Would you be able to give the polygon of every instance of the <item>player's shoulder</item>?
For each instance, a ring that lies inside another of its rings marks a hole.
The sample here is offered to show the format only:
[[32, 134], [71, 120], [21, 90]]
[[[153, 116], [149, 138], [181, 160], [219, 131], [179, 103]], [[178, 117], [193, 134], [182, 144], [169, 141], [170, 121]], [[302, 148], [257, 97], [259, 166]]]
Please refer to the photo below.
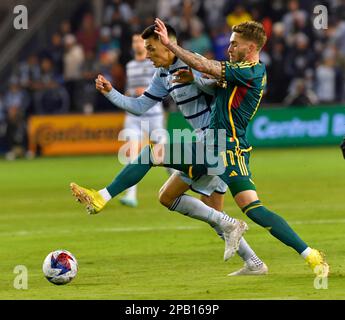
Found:
[[246, 61], [233, 63], [229, 61], [225, 61], [226, 66], [229, 68], [240, 69], [245, 70], [252, 69], [265, 69], [265, 66], [261, 61], [257, 62], [248, 62]]
[[233, 63], [226, 61], [228, 62], [225, 62], [227, 68], [231, 69], [237, 73], [238, 74], [240, 74], [244, 76], [253, 77], [263, 77], [266, 72], [266, 68], [264, 64], [261, 61], [257, 62], [241, 62]]

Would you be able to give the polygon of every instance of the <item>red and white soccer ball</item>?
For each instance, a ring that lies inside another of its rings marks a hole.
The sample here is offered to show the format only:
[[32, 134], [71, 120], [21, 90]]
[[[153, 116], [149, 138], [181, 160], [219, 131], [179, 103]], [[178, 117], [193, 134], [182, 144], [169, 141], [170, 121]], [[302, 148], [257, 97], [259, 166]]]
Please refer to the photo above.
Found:
[[59, 285], [63, 285], [68, 283], [72, 281], [76, 277], [78, 269], [78, 264], [76, 258], [69, 251], [65, 250], [57, 250], [48, 254], [43, 263], [43, 272], [48, 281], [54, 284]]

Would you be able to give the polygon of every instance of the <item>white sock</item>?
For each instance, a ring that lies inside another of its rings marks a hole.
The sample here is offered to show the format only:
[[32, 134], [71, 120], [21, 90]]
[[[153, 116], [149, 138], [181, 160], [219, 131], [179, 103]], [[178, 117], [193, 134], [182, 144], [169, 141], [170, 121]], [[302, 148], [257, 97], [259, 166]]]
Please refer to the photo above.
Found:
[[252, 257], [251, 257], [246, 261], [245, 261], [247, 265], [251, 266], [252, 267], [256, 267], [258, 268], [262, 266], [263, 265], [263, 261], [254, 254]]
[[106, 202], [107, 202], [112, 199], [112, 198], [110, 194], [106, 188], [99, 190], [98, 192]]
[[126, 192], [126, 198], [129, 198], [135, 200], [137, 195], [137, 185], [133, 185], [133, 186], [127, 189]]
[[240, 239], [239, 248], [237, 252], [238, 254], [242, 259], [244, 261], [246, 261], [250, 259], [254, 256], [262, 262], [256, 255], [254, 251], [252, 249], [248, 244], [246, 240], [243, 237]]
[[309, 254], [310, 254], [312, 249], [309, 247], [308, 247], [300, 254], [305, 260]]
[[178, 212], [184, 215], [209, 223], [212, 227], [217, 226], [223, 221], [227, 221], [233, 224], [237, 223], [237, 220], [204, 204], [201, 200], [195, 198], [187, 195], [182, 195], [176, 199], [172, 205], [169, 210]]

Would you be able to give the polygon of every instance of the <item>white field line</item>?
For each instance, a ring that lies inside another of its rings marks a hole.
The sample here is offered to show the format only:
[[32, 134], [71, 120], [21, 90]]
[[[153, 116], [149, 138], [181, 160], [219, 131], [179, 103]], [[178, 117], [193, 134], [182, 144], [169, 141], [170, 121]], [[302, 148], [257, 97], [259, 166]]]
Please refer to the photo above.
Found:
[[[142, 232], [163, 231], [196, 230], [205, 228], [203, 224], [199, 226], [182, 226], [160, 227], [124, 227], [102, 228], [89, 229], [81, 230], [66, 229], [66, 228], [58, 230], [46, 229], [48, 230], [37, 230], [33, 231], [23, 230], [10, 232], [6, 231], [0, 231], [0, 237], [15, 236], [29, 236], [50, 234], [52, 231], [54, 235], [57, 234], [69, 234], [74, 233], [78, 234], [83, 233], [110, 233], [133, 232]], [[312, 225], [335, 224], [345, 224], [345, 219], [329, 219], [327, 220], [305, 220], [301, 221], [297, 220], [288, 221], [289, 224], [294, 225]], [[257, 225], [252, 225], [258, 228], [262, 228]]]
[[51, 229], [39, 231], [29, 231], [25, 230], [9, 232], [4, 232], [0, 231], [0, 237], [11, 236], [23, 236], [42, 235], [47, 234], [53, 232], [53, 234], [69, 234], [75, 232], [76, 234], [85, 233], [110, 233], [133, 232], [140, 232], [163, 231], [186, 230], [202, 229], [201, 227], [195, 226], [177, 226], [173, 227], [128, 227], [100, 228], [81, 230], [82, 229], [77, 230], [67, 229], [66, 228], [59, 230], [51, 230]]

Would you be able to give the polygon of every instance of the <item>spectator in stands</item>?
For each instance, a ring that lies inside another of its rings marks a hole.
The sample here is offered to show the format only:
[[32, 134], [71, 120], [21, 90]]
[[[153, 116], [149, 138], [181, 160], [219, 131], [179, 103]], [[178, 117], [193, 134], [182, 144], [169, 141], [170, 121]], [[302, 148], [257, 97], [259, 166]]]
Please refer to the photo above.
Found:
[[[133, 11], [131, 7], [126, 1], [118, 0], [110, 0], [105, 6], [104, 14], [104, 18], [103, 20], [104, 24], [109, 25], [111, 24], [113, 14], [115, 11], [119, 13], [123, 20], [123, 21], [127, 23], [132, 19], [133, 15]], [[144, 1], [145, 6], [147, 2], [148, 1]]]
[[267, 71], [269, 75], [270, 79], [267, 84], [267, 101], [273, 103], [279, 103], [283, 100], [287, 93], [287, 87], [285, 71], [286, 59], [286, 51], [285, 42], [281, 39], [276, 38], [272, 43], [270, 52], [271, 62], [267, 67]]
[[82, 67], [85, 59], [84, 52], [81, 46], [77, 43], [75, 35], [69, 34], [65, 36], [64, 41], [65, 50], [64, 55], [64, 78], [65, 86], [68, 92], [71, 102], [71, 108], [74, 110], [81, 111], [82, 107], [80, 103], [78, 92], [80, 92], [80, 83], [82, 80]]
[[288, 12], [284, 14], [282, 18], [282, 23], [283, 21], [285, 31], [285, 35], [288, 36], [294, 32], [294, 28], [296, 23], [296, 20], [300, 20], [299, 24], [303, 21], [305, 24], [308, 17], [308, 13], [304, 10], [300, 8], [300, 5], [298, 0], [289, 0], [288, 2], [287, 9], [288, 7]]
[[178, 12], [178, 8], [181, 2], [181, 0], [158, 0], [157, 3], [157, 17], [162, 17], [160, 18], [164, 21], [165, 20], [171, 24], [169, 19], [173, 16], [177, 14], [175, 13]]
[[111, 76], [113, 87], [120, 92], [123, 93], [125, 92], [126, 79], [126, 75], [124, 66], [116, 59], [116, 58], [112, 61], [110, 71], [111, 69]]
[[221, 61], [227, 60], [229, 57], [228, 53], [229, 41], [231, 34], [230, 28], [229, 27], [225, 21], [222, 26], [216, 29], [214, 29], [215, 31], [212, 38], [214, 55], [216, 60]]
[[47, 48], [43, 50], [42, 55], [50, 58], [53, 62], [55, 70], [58, 74], [63, 74], [63, 55], [64, 51], [63, 40], [61, 34], [57, 32], [55, 32], [51, 37], [50, 43]]
[[69, 110], [69, 98], [68, 94], [66, 90], [63, 86], [63, 80], [62, 75], [60, 75], [55, 72], [53, 63], [51, 59], [47, 57], [42, 59], [41, 66], [41, 76], [40, 80], [36, 82], [35, 87], [36, 87], [35, 98], [35, 110], [37, 114], [56, 114], [67, 113]]
[[82, 90], [83, 94], [81, 104], [82, 102], [82, 109], [84, 113], [90, 113], [94, 112], [96, 103], [96, 90], [94, 90], [94, 80], [97, 76], [100, 71], [100, 66], [98, 61], [99, 61], [96, 57], [95, 53], [90, 51], [86, 53], [85, 60], [82, 67], [82, 73], [83, 81]]
[[78, 43], [82, 46], [85, 53], [89, 51], [91, 51], [95, 52], [97, 45], [99, 37], [99, 31], [95, 24], [94, 17], [91, 13], [86, 13], [83, 17], [82, 24], [76, 35]]
[[274, 1], [268, 0], [269, 4], [268, 10], [266, 11], [269, 11], [269, 15], [272, 19], [273, 23], [277, 22], [281, 22], [282, 18], [286, 11], [286, 0], [276, 0]]
[[306, 88], [304, 79], [295, 79], [293, 86], [292, 86], [290, 94], [284, 99], [283, 104], [290, 106], [294, 106], [303, 107], [317, 104], [318, 103], [318, 99], [315, 93], [311, 90], [310, 90]]
[[290, 78], [291, 80], [295, 78], [304, 78], [306, 71], [310, 69], [313, 70], [315, 66], [315, 55], [312, 48], [310, 46], [308, 37], [302, 33], [297, 33], [294, 38], [294, 47], [291, 48], [287, 56], [286, 63], [286, 76]]
[[118, 8], [113, 11], [113, 12], [109, 27], [111, 28], [111, 35], [113, 40], [121, 44], [119, 53], [120, 55], [120, 62], [125, 65], [126, 62], [130, 59], [131, 41], [131, 26], [123, 20], [120, 12]]
[[191, 52], [196, 52], [210, 59], [213, 58], [212, 45], [211, 39], [210, 38], [207, 33], [203, 31], [203, 25], [198, 23], [195, 23], [191, 25], [191, 29], [190, 31], [191, 35], [190, 39], [184, 42], [184, 47], [188, 50], [193, 51]]
[[319, 99], [321, 103], [334, 103], [337, 99], [340, 99], [342, 83], [342, 76], [340, 70], [336, 66], [336, 62], [333, 56], [329, 55], [324, 58], [321, 64], [316, 67], [315, 74], [315, 90]]
[[252, 16], [250, 14], [242, 4], [237, 4], [232, 12], [229, 13], [226, 17], [227, 24], [228, 24], [230, 28], [235, 25], [240, 24], [240, 23], [252, 20]]
[[[329, 43], [330, 42], [334, 43], [339, 50], [341, 55], [345, 57], [345, 21], [340, 19], [339, 17], [335, 17], [334, 21], [329, 22], [329, 29], [327, 30], [329, 39]], [[345, 1], [344, 3], [344, 8], [345, 6]]]
[[136, 16], [143, 17], [154, 17], [156, 16], [157, 8], [157, 0], [147, 0], [143, 1], [136, 1], [134, 4], [134, 11]]
[[114, 55], [119, 58], [120, 48], [120, 44], [119, 39], [113, 39], [111, 34], [111, 30], [110, 27], [105, 26], [101, 29], [100, 33], [100, 37], [97, 49], [98, 57], [100, 57], [103, 55]]
[[253, 6], [250, 11], [250, 14], [253, 20], [260, 22], [263, 26], [266, 33], [267, 39], [269, 42], [272, 34], [272, 21], [271, 17], [264, 13], [260, 6]]
[[196, 7], [192, 0], [183, 0], [182, 7], [177, 15], [169, 19], [170, 23], [175, 29], [178, 32], [180, 41], [183, 42], [191, 38], [191, 29], [204, 23], [201, 20], [197, 15], [195, 11], [197, 7]]
[[71, 24], [69, 20], [64, 20], [60, 23], [59, 32], [61, 35], [63, 39], [66, 35], [67, 35], [72, 33], [72, 29]]
[[211, 31], [214, 28], [221, 28], [223, 25], [225, 21], [225, 17], [223, 17], [223, 14], [226, 0], [205, 0], [202, 2], [202, 6], [205, 19], [202, 20], [206, 22], [207, 23], [205, 27]]
[[7, 145], [9, 150], [6, 154], [6, 160], [13, 160], [19, 157], [22, 157], [26, 155], [27, 147], [26, 122], [25, 116], [28, 105], [28, 97], [24, 90], [20, 88], [19, 79], [13, 77], [10, 81], [9, 89], [4, 97], [4, 110], [5, 108], [7, 126], [6, 131], [6, 135]]
[[18, 76], [20, 85], [26, 89], [30, 90], [33, 89], [33, 85], [40, 77], [40, 70], [39, 59], [37, 54], [30, 54], [26, 60], [19, 64], [18, 70], [14, 73]]
[[[287, 86], [294, 83], [295, 78], [304, 78], [306, 90], [315, 90], [325, 78], [335, 79], [335, 98], [332, 90], [328, 91], [329, 97], [325, 97], [326, 92], [320, 91], [322, 101], [345, 101], [345, 84], [342, 74], [345, 74], [345, 2], [341, 0], [327, 0], [329, 18], [327, 30], [316, 30], [313, 26], [313, 7], [318, 2], [307, 0], [248, 0], [244, 1], [236, 0], [160, 0], [156, 1], [122, 0], [103, 0], [104, 4], [103, 21], [100, 26], [101, 37], [98, 37], [98, 31], [93, 16], [88, 10], [92, 10], [92, 6], [83, 6], [77, 19], [73, 18], [73, 26], [81, 25], [74, 34], [69, 20], [62, 21], [57, 32], [52, 35], [51, 44], [43, 54], [53, 59], [57, 73], [63, 73], [72, 102], [72, 111], [84, 111], [85, 101], [92, 101], [85, 92], [89, 79], [82, 71], [93, 70], [92, 56], [99, 57], [99, 67], [102, 72], [115, 79], [117, 88], [122, 91], [124, 74], [123, 67], [129, 60], [131, 48], [131, 36], [133, 32], [140, 32], [154, 18], [156, 10], [159, 17], [165, 18], [178, 32], [180, 41], [186, 43], [189, 49], [209, 56], [214, 55], [217, 60], [228, 60], [227, 48], [232, 25], [245, 21], [254, 19], [262, 22], [269, 38], [260, 58], [266, 64], [269, 78], [267, 92], [263, 99], [264, 102], [281, 103], [287, 95]], [[33, 53], [23, 62], [18, 65], [14, 73], [18, 76], [21, 84], [29, 93], [35, 90], [36, 80], [41, 78], [37, 53]], [[333, 57], [336, 66], [330, 66], [324, 58], [333, 50], [337, 53]], [[61, 72], [61, 37], [64, 49]], [[83, 46], [79, 46], [75, 40], [77, 35]], [[84, 66], [84, 55], [90, 57]], [[326, 86], [334, 87], [332, 79]], [[106, 105], [104, 101], [100, 104], [96, 103], [97, 107]], [[107, 27], [111, 30], [111, 39]], [[211, 38], [212, 47], [208, 44]], [[31, 105], [28, 110], [33, 110]]]

